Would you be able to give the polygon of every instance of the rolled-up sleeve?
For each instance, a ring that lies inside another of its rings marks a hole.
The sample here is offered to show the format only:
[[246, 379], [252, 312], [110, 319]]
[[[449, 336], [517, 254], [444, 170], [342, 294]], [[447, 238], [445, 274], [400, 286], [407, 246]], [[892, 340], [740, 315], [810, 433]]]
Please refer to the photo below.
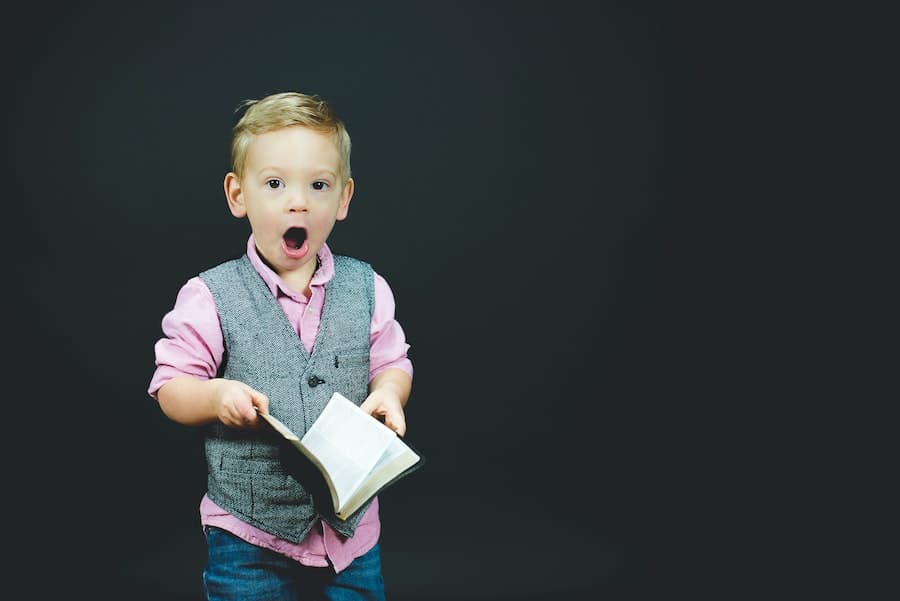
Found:
[[162, 319], [163, 337], [157, 341], [154, 347], [156, 368], [147, 391], [155, 399], [160, 387], [174, 377], [181, 375], [191, 375], [199, 378], [210, 379], [215, 377], [222, 360], [224, 345], [220, 322], [213, 298], [207, 286], [198, 276], [187, 281], [178, 293], [174, 307]]
[[379, 372], [392, 367], [401, 369], [412, 377], [413, 373], [412, 363], [408, 356], [410, 346], [407, 342], [405, 333], [400, 324], [395, 318], [395, 299], [393, 293], [385, 279], [376, 272], [374, 280], [375, 301], [371, 324], [370, 345], [370, 365], [369, 378], [370, 382]]

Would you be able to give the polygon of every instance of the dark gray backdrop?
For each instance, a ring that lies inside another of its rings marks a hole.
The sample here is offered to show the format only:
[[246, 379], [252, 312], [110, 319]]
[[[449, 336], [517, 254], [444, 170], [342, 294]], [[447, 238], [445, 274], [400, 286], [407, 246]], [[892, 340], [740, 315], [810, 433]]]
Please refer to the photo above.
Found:
[[726, 128], [722, 103], [732, 67], [724, 16], [692, 3], [336, 3], [256, 2], [113, 4], [102, 7], [46, 2], [24, 8], [3, 24], [7, 236], [6, 338], [14, 356], [7, 394], [39, 419], [10, 419], [13, 540], [21, 544], [22, 572], [40, 589], [83, 591], [89, 598], [198, 599], [204, 550], [196, 509], [206, 481], [198, 433], [168, 421], [146, 393], [162, 317], [187, 277], [243, 251], [248, 225], [229, 216], [222, 191], [233, 108], [241, 100], [289, 89], [319, 94], [333, 103], [351, 131], [356, 192], [348, 220], [335, 226], [331, 248], [367, 259], [392, 285], [417, 372], [408, 412], [409, 438], [428, 456], [428, 468], [383, 495], [383, 552], [387, 588], [393, 601], [455, 599], [594, 599], [731, 585], [728, 577], [749, 547], [755, 513], [732, 514], [729, 476], [737, 467], [719, 451], [740, 425], [734, 407], [743, 393], [728, 377], [734, 358], [725, 350], [735, 328], [751, 330], [754, 316], [736, 321], [727, 304], [734, 264], [725, 257], [743, 210], [723, 196]]

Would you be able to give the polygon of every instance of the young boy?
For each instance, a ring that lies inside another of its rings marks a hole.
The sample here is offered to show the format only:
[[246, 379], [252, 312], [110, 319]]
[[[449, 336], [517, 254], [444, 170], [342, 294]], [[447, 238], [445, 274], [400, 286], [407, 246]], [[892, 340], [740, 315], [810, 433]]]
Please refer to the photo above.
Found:
[[344, 521], [315, 505], [308, 489], [289, 474], [281, 461], [277, 441], [256, 413], [271, 411], [301, 437], [336, 390], [403, 436], [406, 429], [404, 407], [411, 391], [412, 367], [404, 332], [394, 317], [394, 297], [386, 281], [364, 261], [332, 254], [325, 242], [336, 222], [346, 218], [355, 185], [350, 173], [350, 135], [327, 103], [315, 96], [289, 92], [243, 102], [246, 111], [232, 131], [232, 170], [224, 178], [224, 192], [232, 215], [249, 220], [251, 230], [245, 255], [202, 272], [182, 285], [173, 308], [162, 320], [163, 337], [155, 344], [156, 366], [148, 391], [169, 418], [179, 423], [204, 427], [209, 486], [200, 504], [201, 523], [207, 539], [208, 561], [203, 573], [203, 586], [209, 600], [384, 599], [379, 541], [380, 529], [377, 498]]

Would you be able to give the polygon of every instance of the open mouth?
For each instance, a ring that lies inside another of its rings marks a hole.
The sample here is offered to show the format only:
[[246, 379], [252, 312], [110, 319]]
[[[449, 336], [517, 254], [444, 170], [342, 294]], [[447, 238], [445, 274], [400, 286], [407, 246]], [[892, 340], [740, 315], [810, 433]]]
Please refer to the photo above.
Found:
[[283, 240], [288, 249], [298, 250], [302, 247], [307, 237], [307, 233], [305, 229], [297, 227], [292, 227], [284, 233]]

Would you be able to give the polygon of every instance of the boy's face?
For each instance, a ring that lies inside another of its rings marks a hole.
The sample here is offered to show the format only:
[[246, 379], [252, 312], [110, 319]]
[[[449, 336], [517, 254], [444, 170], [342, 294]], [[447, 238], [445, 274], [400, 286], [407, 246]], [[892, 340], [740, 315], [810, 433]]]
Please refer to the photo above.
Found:
[[225, 191], [233, 216], [248, 217], [258, 251], [275, 272], [283, 277], [302, 273], [310, 277], [315, 269], [315, 256], [327, 239], [336, 221], [346, 218], [353, 191], [352, 178], [345, 185], [340, 177], [340, 155], [332, 137], [301, 126], [294, 126], [254, 136], [248, 147], [243, 177], [230, 173], [225, 177]]

